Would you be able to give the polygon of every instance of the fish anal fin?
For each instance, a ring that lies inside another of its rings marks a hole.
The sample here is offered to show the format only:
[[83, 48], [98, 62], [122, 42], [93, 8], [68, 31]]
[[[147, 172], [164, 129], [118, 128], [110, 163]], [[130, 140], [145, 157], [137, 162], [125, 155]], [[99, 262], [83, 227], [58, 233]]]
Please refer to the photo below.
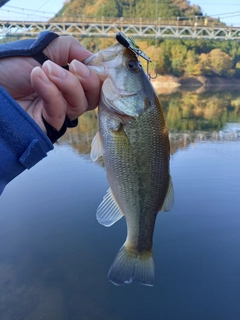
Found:
[[122, 218], [123, 214], [117, 204], [113, 196], [110, 187], [107, 192], [97, 210], [97, 212], [96, 217], [99, 223], [107, 227], [109, 227]]
[[163, 208], [163, 211], [167, 212], [171, 210], [174, 204], [174, 190], [171, 176], [169, 176], [169, 183], [167, 192], [163, 205], [162, 210]]
[[103, 155], [103, 148], [101, 138], [99, 132], [100, 131], [98, 131], [93, 139], [91, 146], [91, 150], [90, 155], [91, 160], [94, 162], [101, 156]]
[[149, 254], [136, 254], [131, 251], [127, 250], [127, 248], [124, 244], [119, 251], [116, 258], [113, 263], [109, 271], [108, 276], [109, 280], [114, 284], [120, 286], [125, 284], [129, 284], [133, 282], [137, 282], [143, 285], [149, 286], [153, 286], [155, 277], [154, 272], [154, 263], [151, 251]]

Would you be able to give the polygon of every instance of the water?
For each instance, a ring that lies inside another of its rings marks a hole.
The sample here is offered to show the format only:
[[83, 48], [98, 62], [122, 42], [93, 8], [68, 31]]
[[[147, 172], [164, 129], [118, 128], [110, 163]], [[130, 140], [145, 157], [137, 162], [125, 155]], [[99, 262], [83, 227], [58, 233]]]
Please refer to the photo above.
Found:
[[156, 272], [156, 282], [153, 288], [133, 284], [118, 288], [107, 281], [108, 270], [116, 254], [126, 237], [126, 228], [124, 218], [109, 229], [97, 224], [95, 217], [96, 210], [108, 187], [103, 163], [92, 163], [89, 158], [90, 144], [96, 128], [96, 113], [87, 114], [82, 118], [78, 129], [74, 129], [58, 143], [49, 156], [29, 171], [25, 172], [9, 184], [0, 198], [0, 320], [148, 320], [174, 320], [178, 319], [191, 320], [220, 320], [239, 319], [240, 315], [239, 297], [240, 293], [240, 222], [239, 171], [240, 157], [240, 96], [235, 93], [220, 94], [216, 93], [198, 95], [194, 92], [161, 97], [171, 134], [171, 170], [175, 191], [175, 205], [172, 211], [168, 213], [161, 212], [157, 219], [154, 237], [154, 248]]

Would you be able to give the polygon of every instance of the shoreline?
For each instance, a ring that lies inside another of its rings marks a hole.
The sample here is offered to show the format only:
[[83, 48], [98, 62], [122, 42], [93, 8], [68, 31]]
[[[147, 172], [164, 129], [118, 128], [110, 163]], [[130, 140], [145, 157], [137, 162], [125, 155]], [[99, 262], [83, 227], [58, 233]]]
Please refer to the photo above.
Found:
[[240, 79], [231, 78], [213, 77], [198, 76], [196, 77], [193, 76], [189, 77], [182, 77], [178, 78], [174, 76], [168, 75], [158, 75], [156, 79], [152, 79], [151, 82], [154, 88], [158, 94], [170, 94], [179, 91], [183, 91], [201, 93], [210, 90], [218, 91], [229, 90], [229, 89], [233, 90], [240, 89]]

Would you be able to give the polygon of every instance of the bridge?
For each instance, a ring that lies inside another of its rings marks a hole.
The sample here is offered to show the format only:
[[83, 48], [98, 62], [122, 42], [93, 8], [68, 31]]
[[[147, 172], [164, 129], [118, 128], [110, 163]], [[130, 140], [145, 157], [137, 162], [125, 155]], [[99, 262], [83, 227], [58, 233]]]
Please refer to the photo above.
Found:
[[208, 21], [206, 18], [199, 19], [185, 20], [181, 21], [180, 18], [169, 20], [163, 20], [159, 18], [158, 20], [142, 19], [108, 18], [103, 18], [99, 20], [83, 17], [81, 18], [53, 19], [49, 21], [10, 21], [0, 20], [0, 36], [35, 36], [42, 31], [52, 31], [62, 35], [70, 35], [81, 38], [86, 37], [97, 37], [102, 38], [113, 37], [116, 33], [120, 31], [133, 38], [148, 38], [159, 39], [168, 38], [191, 39], [226, 40], [240, 40], [240, 27], [227, 26], [222, 23], [217, 23], [216, 20], [212, 21]]

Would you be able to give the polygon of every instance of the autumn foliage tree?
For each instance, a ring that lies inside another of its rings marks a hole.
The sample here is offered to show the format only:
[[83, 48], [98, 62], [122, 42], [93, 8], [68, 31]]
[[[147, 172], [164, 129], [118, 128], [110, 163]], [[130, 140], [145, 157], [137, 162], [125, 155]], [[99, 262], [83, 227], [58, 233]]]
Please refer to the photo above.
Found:
[[210, 62], [213, 72], [217, 75], [223, 76], [227, 76], [228, 77], [233, 75], [234, 74], [234, 70], [232, 69], [233, 65], [233, 62], [230, 56], [224, 52], [223, 52], [219, 49], [213, 49], [209, 54]]
[[219, 49], [213, 49], [207, 54], [201, 54], [199, 58], [201, 71], [202, 75], [214, 76], [212, 75], [219, 76], [230, 77], [234, 75], [235, 71], [235, 70], [232, 69], [233, 65], [233, 61], [231, 57], [226, 53], [222, 51]]

